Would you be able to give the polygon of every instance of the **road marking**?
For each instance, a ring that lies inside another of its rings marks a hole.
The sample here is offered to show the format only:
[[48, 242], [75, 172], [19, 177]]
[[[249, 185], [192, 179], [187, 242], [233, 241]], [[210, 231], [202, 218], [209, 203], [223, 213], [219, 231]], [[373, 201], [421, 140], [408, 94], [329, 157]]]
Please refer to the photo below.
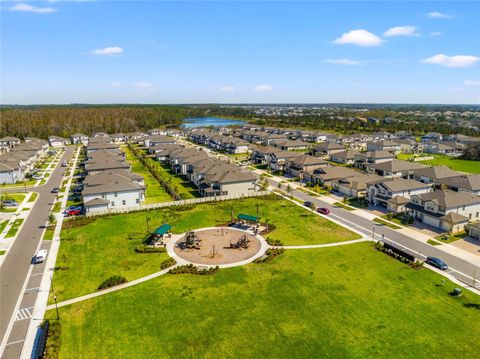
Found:
[[37, 290], [41, 287], [36, 287], [32, 288], [29, 288], [24, 291], [26, 292], [33, 291], [36, 290]]
[[27, 308], [19, 309], [17, 313], [15, 321], [26, 320], [24, 319], [29, 319], [32, 317], [33, 311], [33, 307], [31, 307]]
[[14, 345], [25, 341], [23, 340], [19, 340], [17, 341], [11, 342], [6, 344], [7, 346], [12, 345]]
[[31, 277], [41, 275], [44, 273], [42, 272], [38, 273], [36, 273], [31, 275]]

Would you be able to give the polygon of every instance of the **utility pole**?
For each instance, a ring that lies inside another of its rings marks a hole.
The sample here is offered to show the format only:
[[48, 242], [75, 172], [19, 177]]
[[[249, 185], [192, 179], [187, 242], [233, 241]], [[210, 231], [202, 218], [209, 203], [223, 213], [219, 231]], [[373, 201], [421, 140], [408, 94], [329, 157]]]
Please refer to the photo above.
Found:
[[372, 240], [374, 243], [375, 239], [375, 230], [376, 226], [374, 225], [373, 224], [372, 231]]

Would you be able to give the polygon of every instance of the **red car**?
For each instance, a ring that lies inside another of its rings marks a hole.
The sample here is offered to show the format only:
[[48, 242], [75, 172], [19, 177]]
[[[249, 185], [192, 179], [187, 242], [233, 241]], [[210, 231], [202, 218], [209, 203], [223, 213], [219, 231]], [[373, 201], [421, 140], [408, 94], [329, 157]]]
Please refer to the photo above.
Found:
[[66, 211], [66, 215], [68, 216], [72, 216], [79, 215], [81, 214], [81, 210], [77, 209], [74, 209]]
[[322, 213], [320, 214], [328, 215], [330, 212], [331, 211], [327, 208], [317, 208], [317, 212]]

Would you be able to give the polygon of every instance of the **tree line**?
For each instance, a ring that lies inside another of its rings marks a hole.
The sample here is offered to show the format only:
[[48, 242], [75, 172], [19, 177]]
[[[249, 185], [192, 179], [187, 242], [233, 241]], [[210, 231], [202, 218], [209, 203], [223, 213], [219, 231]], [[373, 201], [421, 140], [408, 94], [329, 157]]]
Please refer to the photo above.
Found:
[[74, 106], [42, 106], [5, 108], [0, 111], [0, 137], [9, 136], [24, 138], [29, 136], [43, 138], [53, 135], [67, 137], [74, 133], [81, 133], [89, 135], [99, 131], [110, 133], [125, 133], [172, 125], [179, 125], [185, 117], [203, 116], [206, 109], [188, 106], [132, 105]]

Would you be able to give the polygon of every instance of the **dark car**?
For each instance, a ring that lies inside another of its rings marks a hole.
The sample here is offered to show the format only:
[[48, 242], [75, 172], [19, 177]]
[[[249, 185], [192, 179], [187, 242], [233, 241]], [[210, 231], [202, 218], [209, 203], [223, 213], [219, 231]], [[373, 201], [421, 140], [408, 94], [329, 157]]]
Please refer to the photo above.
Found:
[[51, 193], [59, 193], [60, 190], [59, 187], [54, 187], [51, 191]]
[[307, 208], [311, 208], [315, 206], [314, 205], [313, 203], [309, 201], [305, 201], [304, 204], [304, 206], [309, 207]]
[[443, 261], [440, 259], [436, 257], [427, 257], [426, 261], [425, 261], [426, 263], [431, 265], [442, 270], [446, 270], [448, 269], [448, 265]]
[[330, 212], [331, 211], [327, 208], [317, 208], [317, 212], [322, 213], [320, 214], [328, 215]]
[[18, 202], [14, 200], [3, 200], [2, 203], [3, 206], [6, 207], [16, 207], [18, 206]]

